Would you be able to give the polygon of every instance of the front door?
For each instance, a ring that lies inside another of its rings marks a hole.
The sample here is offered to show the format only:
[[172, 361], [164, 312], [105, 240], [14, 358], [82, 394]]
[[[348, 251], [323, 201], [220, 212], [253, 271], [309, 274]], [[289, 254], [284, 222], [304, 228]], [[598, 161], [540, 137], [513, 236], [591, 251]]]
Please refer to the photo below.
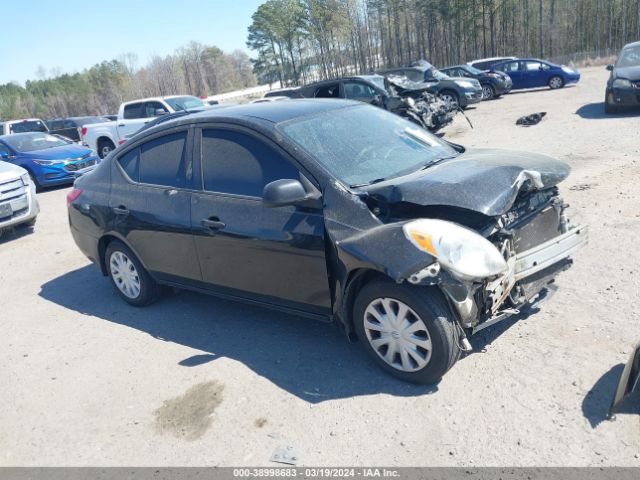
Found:
[[113, 214], [113, 229], [126, 239], [148, 270], [159, 279], [181, 283], [202, 280], [190, 226], [191, 193], [189, 189], [191, 176], [191, 147], [190, 130], [182, 128], [165, 132], [120, 155], [112, 164], [112, 180], [110, 204]]
[[330, 313], [331, 305], [325, 255], [324, 222], [321, 208], [316, 209], [291, 206], [268, 208], [262, 204], [262, 192], [266, 184], [279, 179], [299, 179], [301, 174], [289, 157], [275, 145], [247, 130], [216, 128], [204, 128], [199, 131], [201, 142], [195, 141], [202, 150], [194, 149], [194, 159], [201, 158], [200, 171], [202, 181], [201, 192], [192, 194], [191, 224], [203, 278], [208, 287], [219, 292], [320, 314]]

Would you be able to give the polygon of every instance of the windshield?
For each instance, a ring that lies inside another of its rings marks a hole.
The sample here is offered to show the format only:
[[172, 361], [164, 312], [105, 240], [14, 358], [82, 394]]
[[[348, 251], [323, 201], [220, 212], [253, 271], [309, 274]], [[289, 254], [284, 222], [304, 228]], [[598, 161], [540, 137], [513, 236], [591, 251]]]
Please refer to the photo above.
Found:
[[439, 80], [446, 80], [451, 78], [446, 74], [442, 72], [436, 68], [432, 68], [431, 73], [431, 77], [436, 79]]
[[418, 126], [390, 112], [367, 105], [358, 105], [327, 111], [311, 116], [301, 118], [282, 124], [279, 128], [284, 134], [305, 150], [334, 176], [346, 185], [355, 186], [363, 185], [403, 175], [429, 165], [439, 160], [457, 155], [457, 151], [441, 140]]
[[482, 74], [483, 72], [480, 70], [472, 66], [465, 66], [466, 70], [474, 75]]
[[640, 45], [636, 46], [622, 50], [621, 55], [617, 62], [616, 67], [619, 68], [638, 66], [640, 65]]
[[42, 133], [24, 133], [4, 137], [2, 140], [15, 150], [19, 152], [28, 152], [47, 149], [72, 144], [72, 142], [64, 140], [60, 137]]
[[16, 123], [10, 124], [10, 133], [35, 132], [47, 132], [48, 130], [46, 126], [42, 121], [38, 120], [26, 120]]
[[197, 97], [189, 96], [183, 96], [181, 97], [177, 97], [165, 99], [166, 103], [168, 103], [175, 111], [196, 108], [206, 106], [204, 102]]

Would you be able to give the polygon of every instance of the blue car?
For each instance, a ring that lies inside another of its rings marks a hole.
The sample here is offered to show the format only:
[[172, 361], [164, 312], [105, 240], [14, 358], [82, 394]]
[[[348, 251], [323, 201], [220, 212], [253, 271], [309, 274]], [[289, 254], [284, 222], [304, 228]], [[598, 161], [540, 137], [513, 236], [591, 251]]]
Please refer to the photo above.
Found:
[[493, 65], [492, 69], [504, 72], [509, 75], [513, 83], [512, 90], [543, 87], [547, 86], [552, 89], [557, 89], [569, 84], [578, 82], [580, 78], [579, 71], [563, 65], [558, 65], [542, 60], [530, 58], [521, 58], [504, 61]]
[[100, 159], [91, 149], [74, 143], [61, 137], [42, 132], [29, 132], [0, 136], [0, 160], [8, 162], [22, 167], [28, 171], [36, 187], [51, 186], [67, 183], [72, 183], [75, 177], [73, 173], [99, 163]]

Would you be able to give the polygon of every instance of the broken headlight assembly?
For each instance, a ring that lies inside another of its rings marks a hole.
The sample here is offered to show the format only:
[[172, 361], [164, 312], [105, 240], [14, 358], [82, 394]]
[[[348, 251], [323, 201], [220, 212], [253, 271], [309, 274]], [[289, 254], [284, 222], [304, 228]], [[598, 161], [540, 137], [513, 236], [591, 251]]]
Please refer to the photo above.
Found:
[[415, 247], [435, 257], [442, 266], [456, 276], [464, 280], [482, 279], [499, 275], [505, 273], [508, 269], [507, 263], [498, 249], [488, 240], [472, 230], [447, 221], [435, 219], [420, 219], [409, 222], [403, 226], [404, 234], [412, 243]]

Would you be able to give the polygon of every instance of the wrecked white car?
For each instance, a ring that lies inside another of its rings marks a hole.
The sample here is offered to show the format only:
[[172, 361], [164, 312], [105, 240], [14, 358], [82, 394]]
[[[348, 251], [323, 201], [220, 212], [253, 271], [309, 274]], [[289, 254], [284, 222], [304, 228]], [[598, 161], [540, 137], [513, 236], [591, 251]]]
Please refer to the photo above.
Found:
[[[587, 241], [587, 227], [571, 224], [557, 186], [570, 172], [566, 164], [539, 154], [494, 150], [470, 150], [445, 142], [420, 127], [385, 110], [355, 101], [298, 100], [230, 107], [177, 117], [139, 134], [76, 183], [68, 198], [71, 232], [80, 249], [110, 277], [120, 297], [138, 307], [153, 301], [159, 294], [158, 284], [192, 289], [328, 321], [336, 320], [350, 337], [358, 337], [375, 360], [390, 373], [405, 380], [425, 383], [438, 381], [469, 346], [467, 336], [514, 313], [537, 297], [571, 261], [570, 255]], [[171, 161], [165, 178], [147, 165], [164, 165]], [[170, 146], [176, 154], [170, 158], [164, 154]]]

